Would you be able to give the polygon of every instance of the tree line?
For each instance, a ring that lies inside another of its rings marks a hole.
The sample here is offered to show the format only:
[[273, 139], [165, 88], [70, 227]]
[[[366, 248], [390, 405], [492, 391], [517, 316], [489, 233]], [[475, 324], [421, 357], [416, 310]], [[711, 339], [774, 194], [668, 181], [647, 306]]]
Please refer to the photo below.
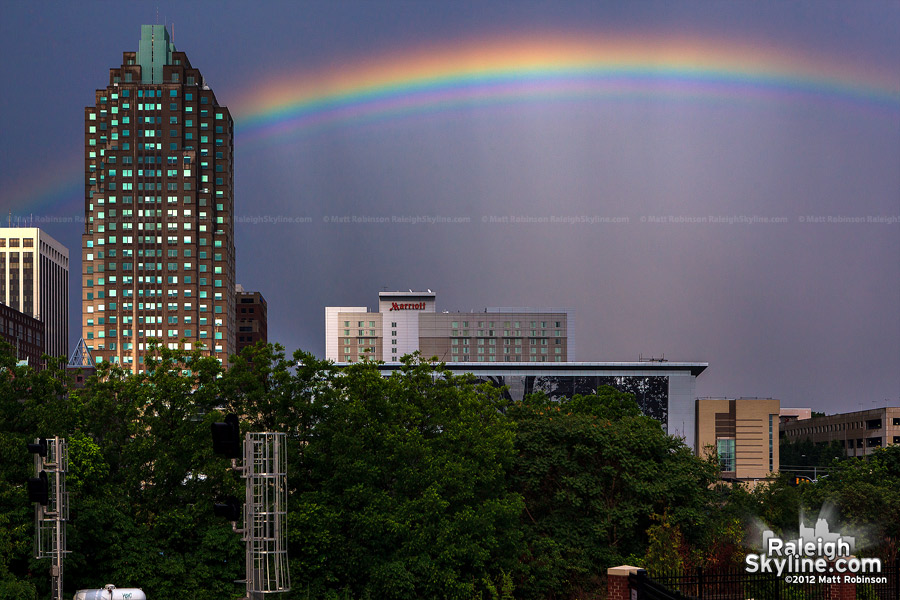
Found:
[[800, 512], [831, 502], [848, 521], [867, 525], [873, 537], [872, 551], [896, 553], [900, 530], [900, 451], [888, 447], [868, 461], [837, 461], [828, 478], [814, 485], [791, 487], [785, 477], [752, 490], [717, 484], [717, 462], [696, 457], [682, 440], [665, 434], [658, 422], [642, 415], [633, 397], [610, 388], [554, 402], [537, 393], [520, 402], [507, 401], [496, 387], [445, 371], [442, 365], [409, 355], [399, 372], [384, 378], [372, 362], [339, 369], [300, 350], [289, 357], [280, 346], [260, 344], [235, 357], [227, 370], [202, 352], [154, 348], [146, 358], [146, 373], [133, 374], [103, 363], [81, 389], [73, 389], [60, 361], [39, 372], [17, 365], [8, 345], [0, 349], [0, 598], [45, 598], [49, 592], [49, 564], [32, 558], [33, 511], [24, 486], [34, 469], [25, 445], [38, 437], [66, 437], [69, 447], [70, 516], [65, 576], [65, 593], [110, 584], [143, 588], [151, 600], [180, 597], [217, 600], [242, 596], [243, 544], [228, 524], [213, 514], [213, 502], [228, 495], [243, 497], [243, 483], [212, 450], [210, 425], [230, 412], [240, 415], [242, 431], [277, 431], [286, 433], [288, 458], [287, 534], [292, 590], [281, 598], [587, 599], [603, 597], [606, 568], [624, 563], [662, 569], [737, 565], [743, 558], [748, 524], [760, 519], [778, 531], [796, 530]]

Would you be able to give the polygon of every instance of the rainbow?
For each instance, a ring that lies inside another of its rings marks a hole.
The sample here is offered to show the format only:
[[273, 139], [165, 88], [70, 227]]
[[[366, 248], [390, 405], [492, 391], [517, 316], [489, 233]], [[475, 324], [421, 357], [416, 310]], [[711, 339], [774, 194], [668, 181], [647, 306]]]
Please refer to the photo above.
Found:
[[[692, 103], [746, 103], [755, 105], [812, 104], [885, 116], [895, 123], [900, 113], [900, 79], [895, 72], [881, 72], [867, 65], [739, 40], [679, 38], [657, 35], [576, 37], [568, 34], [524, 37], [499, 37], [397, 52], [315, 71], [282, 73], [246, 87], [247, 93], [228, 103], [235, 120], [237, 146], [246, 148], [261, 143], [276, 143], [329, 129], [475, 107], [582, 100], [601, 101], [659, 100]], [[52, 208], [81, 213], [82, 160], [80, 156], [67, 159], [52, 178], [28, 177], [21, 180], [35, 183], [4, 186], [1, 205], [12, 207], [20, 216]]]
[[239, 141], [246, 142], [290, 138], [331, 128], [463, 108], [512, 103], [581, 100], [653, 99], [707, 102], [776, 103], [791, 102], [814, 103], [896, 114], [900, 111], [900, 80], [895, 73], [880, 73], [855, 64], [803, 54], [799, 52], [731, 41], [666, 38], [593, 38], [574, 39], [570, 36], [545, 36], [539, 39], [501, 38], [382, 57], [324, 71], [279, 76], [260, 85], [232, 106]]

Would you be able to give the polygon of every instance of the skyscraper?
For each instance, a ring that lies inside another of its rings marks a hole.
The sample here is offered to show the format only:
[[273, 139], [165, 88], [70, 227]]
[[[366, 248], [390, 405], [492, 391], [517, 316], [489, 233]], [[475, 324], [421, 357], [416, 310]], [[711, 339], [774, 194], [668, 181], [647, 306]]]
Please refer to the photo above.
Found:
[[197, 341], [224, 363], [235, 348], [235, 266], [233, 216], [233, 122], [227, 107], [221, 106], [199, 71], [191, 65], [185, 53], [176, 51], [164, 25], [143, 25], [137, 52], [124, 52], [122, 66], [110, 69], [108, 86], [96, 91], [94, 104], [85, 108], [85, 222], [83, 251], [83, 336], [96, 361], [109, 360], [140, 372], [149, 339], [154, 338], [171, 348], [190, 347]]
[[68, 303], [69, 253], [67, 248], [39, 228], [27, 227], [0, 228], [0, 302], [43, 323], [44, 327], [42, 351], [52, 356], [64, 356], [68, 354]]

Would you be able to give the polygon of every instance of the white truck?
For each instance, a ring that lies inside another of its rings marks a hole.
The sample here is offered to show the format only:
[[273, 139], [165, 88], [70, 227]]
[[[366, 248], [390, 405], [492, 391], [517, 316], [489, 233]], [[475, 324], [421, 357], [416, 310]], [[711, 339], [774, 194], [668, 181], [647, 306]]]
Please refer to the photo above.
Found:
[[146, 596], [142, 590], [138, 588], [118, 588], [110, 584], [101, 589], [94, 590], [90, 589], [78, 590], [75, 595], [73, 600], [146, 600]]

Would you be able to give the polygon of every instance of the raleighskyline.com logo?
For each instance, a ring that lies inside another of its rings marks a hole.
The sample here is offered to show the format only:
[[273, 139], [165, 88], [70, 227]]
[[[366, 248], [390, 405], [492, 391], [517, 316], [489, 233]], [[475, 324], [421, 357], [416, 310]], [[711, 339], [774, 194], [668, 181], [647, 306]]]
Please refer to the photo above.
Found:
[[882, 573], [882, 561], [877, 558], [860, 558], [853, 555], [855, 550], [855, 538], [830, 531], [827, 519], [819, 518], [814, 528], [800, 526], [800, 535], [795, 539], [782, 539], [769, 530], [763, 533], [763, 553], [747, 555], [745, 560], [747, 573], [775, 573], [789, 583], [886, 583], [886, 576], [872, 575]]

